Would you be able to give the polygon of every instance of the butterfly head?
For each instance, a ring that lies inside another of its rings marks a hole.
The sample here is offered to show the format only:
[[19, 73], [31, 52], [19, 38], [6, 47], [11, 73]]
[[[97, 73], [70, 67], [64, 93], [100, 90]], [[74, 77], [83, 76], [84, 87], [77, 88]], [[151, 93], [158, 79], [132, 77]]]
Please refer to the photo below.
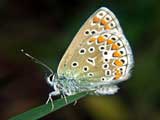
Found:
[[48, 84], [52, 86], [53, 86], [53, 82], [55, 78], [55, 75], [54, 74], [50, 74], [47, 78], [48, 79], [46, 79]]

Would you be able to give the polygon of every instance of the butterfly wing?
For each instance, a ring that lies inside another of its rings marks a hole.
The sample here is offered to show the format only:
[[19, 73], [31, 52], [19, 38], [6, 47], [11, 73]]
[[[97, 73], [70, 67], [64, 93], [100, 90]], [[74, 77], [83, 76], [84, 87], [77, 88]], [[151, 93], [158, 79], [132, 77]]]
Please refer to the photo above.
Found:
[[99, 9], [94, 13], [89, 18], [84, 24], [76, 35], [73, 40], [69, 46], [60, 63], [58, 68], [57, 73], [59, 77], [64, 77], [70, 79], [74, 79], [83, 84], [88, 83], [86, 82], [92, 83], [96, 83], [96, 85], [107, 84], [114, 83], [114, 82], [126, 80], [128, 77], [133, 64], [133, 60], [132, 53], [130, 47], [130, 46], [123, 33], [117, 18], [115, 16], [109, 9], [103, 7]]

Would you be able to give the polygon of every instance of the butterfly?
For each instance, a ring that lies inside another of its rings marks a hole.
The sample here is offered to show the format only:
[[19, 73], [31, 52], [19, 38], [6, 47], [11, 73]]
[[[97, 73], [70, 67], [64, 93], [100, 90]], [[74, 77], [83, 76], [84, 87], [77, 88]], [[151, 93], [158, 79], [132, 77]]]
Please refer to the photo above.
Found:
[[[47, 78], [47, 82], [53, 87], [53, 91], [49, 93], [49, 96], [47, 102], [52, 101], [52, 96], [60, 95], [67, 96], [73, 95], [82, 92], [88, 92], [89, 94], [100, 95], [108, 95], [113, 94], [117, 92], [119, 88], [118, 88], [117, 84], [128, 79], [130, 75], [133, 64], [134, 64], [132, 51], [128, 41], [124, 35], [121, 27], [117, 18], [109, 9], [105, 7], [101, 7], [92, 14], [87, 20], [78, 32], [72, 41], [61, 60], [58, 67], [57, 74], [54, 74], [50, 68], [41, 62], [41, 64], [49, 69], [51, 73]], [[25, 53], [25, 54], [33, 59], [29, 54]], [[41, 61], [35, 60], [37, 63]]]

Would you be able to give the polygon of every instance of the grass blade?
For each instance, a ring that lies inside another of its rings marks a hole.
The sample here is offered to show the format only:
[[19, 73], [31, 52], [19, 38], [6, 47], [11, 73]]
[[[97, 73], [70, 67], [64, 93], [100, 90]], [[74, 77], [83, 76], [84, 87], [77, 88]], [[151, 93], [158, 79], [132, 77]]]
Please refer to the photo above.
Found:
[[72, 96], [68, 96], [67, 99], [68, 103], [66, 104], [64, 99], [60, 99], [56, 100], [52, 103], [54, 103], [54, 108], [51, 112], [51, 103], [45, 104], [34, 108], [23, 113], [13, 117], [8, 120], [36, 120], [49, 114], [50, 113], [55, 111], [77, 100], [78, 100], [83, 97], [87, 95], [87, 93], [79, 93], [77, 94]]

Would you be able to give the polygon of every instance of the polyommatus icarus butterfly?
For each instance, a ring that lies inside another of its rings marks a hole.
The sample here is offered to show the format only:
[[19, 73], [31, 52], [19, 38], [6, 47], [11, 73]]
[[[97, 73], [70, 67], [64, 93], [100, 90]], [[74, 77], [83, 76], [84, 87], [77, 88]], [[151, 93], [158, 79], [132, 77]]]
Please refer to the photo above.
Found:
[[25, 52], [25, 54], [37, 62], [48, 68], [52, 72], [46, 81], [55, 89], [50, 93], [49, 92], [49, 97], [47, 103], [51, 100], [52, 103], [52, 96], [60, 95], [67, 96], [73, 95], [80, 92], [87, 92], [91, 94], [101, 95], [112, 94], [116, 93], [118, 89], [117, 83], [121, 82], [127, 79], [130, 75], [130, 71], [133, 65], [133, 55], [129, 44], [123, 33], [117, 18], [110, 10], [104, 7], [102, 7], [92, 14], [76, 35], [62, 58], [58, 67], [57, 74], [53, 74], [52, 70], [47, 66], [31, 56]]

